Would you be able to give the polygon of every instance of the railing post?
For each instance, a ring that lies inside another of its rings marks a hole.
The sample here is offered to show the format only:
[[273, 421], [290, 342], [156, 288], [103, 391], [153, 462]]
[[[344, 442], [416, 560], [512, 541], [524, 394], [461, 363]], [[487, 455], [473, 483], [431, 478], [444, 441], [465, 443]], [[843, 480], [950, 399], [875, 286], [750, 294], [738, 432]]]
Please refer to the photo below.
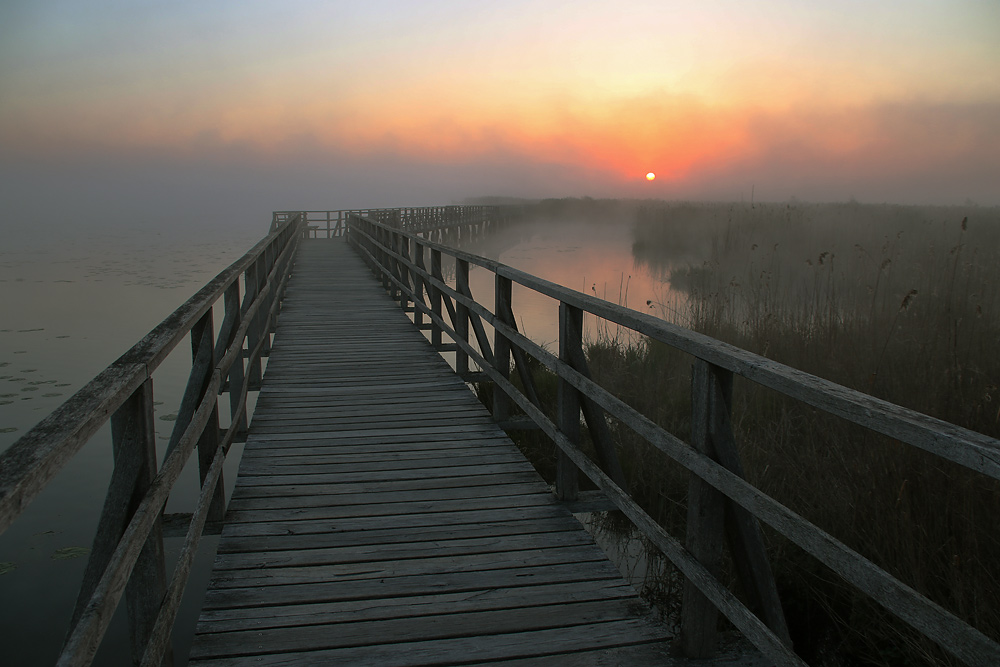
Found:
[[386, 229], [380, 226], [376, 228], [376, 237], [378, 245], [378, 257], [380, 266], [379, 271], [383, 287], [387, 291], [392, 294], [392, 284], [389, 278], [390, 265], [386, 249], [387, 239], [389, 235]]
[[[460, 301], [456, 300], [456, 320], [455, 324], [456, 338], [456, 371], [460, 377], [466, 378], [469, 373], [469, 356], [462, 348], [458, 341], [469, 342], [469, 308]], [[467, 260], [456, 259], [456, 289], [461, 294], [467, 294], [469, 290], [469, 264]]]
[[[259, 260], [252, 263], [245, 272], [245, 290], [242, 308], [244, 314], [248, 311], [259, 293], [264, 277], [260, 275], [261, 264]], [[247, 370], [247, 382], [251, 388], [260, 386], [262, 375], [260, 358], [250, 359]], [[255, 314], [247, 330], [247, 347], [250, 352], [254, 349], [261, 336], [259, 319]]]
[[[511, 367], [511, 350], [510, 341], [494, 327], [494, 367], [503, 378], [509, 379]], [[503, 318], [502, 314], [511, 308], [512, 298], [512, 281], [498, 274], [495, 277], [495, 296], [494, 313], [498, 319]], [[510, 418], [510, 398], [494, 383], [492, 406], [493, 419], [497, 422], [504, 422]]]
[[[725, 504], [723, 495], [692, 472], [689, 482], [686, 542], [686, 549], [716, 578], [720, 575], [723, 544], [725, 539], [724, 524]], [[685, 579], [681, 612], [681, 645], [683, 653], [689, 658], [707, 658], [713, 656], [716, 646], [718, 610], [691, 581]], [[712, 448], [709, 433], [713, 399], [719, 379], [705, 360], [696, 359], [692, 369], [692, 411], [691, 444], [699, 452], [711, 456]], [[731, 397], [732, 377], [730, 373], [727, 386], [721, 389]]]
[[[148, 490], [157, 468], [156, 457], [152, 380], [148, 378], [115, 413], [111, 419], [113, 449], [116, 459], [132, 456], [139, 456], [139, 464], [130, 495], [116, 499], [128, 508], [122, 531]], [[149, 640], [166, 588], [166, 580], [162, 524], [158, 518], [149, 534], [134, 567], [125, 591], [133, 664], [139, 664]], [[168, 651], [162, 664], [172, 664], [172, 654]]]
[[[156, 473], [155, 429], [153, 413], [152, 380], [147, 378], [111, 417], [113, 453], [115, 464], [96, 533], [85, 569], [70, 625], [71, 631], [80, 619], [127, 526]], [[151, 530], [126, 588], [126, 601], [133, 661], [138, 664], [151, 634], [166, 586], [162, 525], [158, 520]], [[163, 664], [172, 664], [172, 657], [168, 652]]]
[[399, 241], [396, 231], [391, 229], [387, 232], [386, 243], [386, 267], [389, 274], [388, 279], [389, 292], [391, 297], [396, 301], [400, 301], [401, 293], [396, 284], [391, 279], [393, 276], [400, 279], [398, 262], [392, 254], [392, 251], [398, 251]]
[[[241, 354], [231, 366], [229, 373], [229, 397], [231, 418], [235, 418], [242, 408], [241, 400], [242, 392], [246, 379], [243, 359]], [[234, 339], [227, 342], [227, 346], [234, 342], [235, 333], [241, 325], [242, 315], [240, 308], [240, 288], [238, 280], [234, 280], [223, 296], [226, 315], [234, 318], [230, 335]], [[245, 437], [248, 429], [247, 418], [245, 412], [231, 426], [236, 429], [236, 434]], [[238, 344], [242, 349], [242, 340]]]
[[[261, 356], [269, 356], [271, 348], [271, 329], [267, 321], [268, 309], [262, 308], [257, 312], [263, 338], [263, 344], [261, 350]], [[279, 252], [273, 241], [265, 248], [263, 276], [265, 284], [277, 259]], [[274, 299], [274, 292], [272, 289], [269, 299]]]
[[[205, 480], [220, 443], [220, 434], [217, 396], [206, 397], [206, 392], [212, 380], [212, 371], [217, 360], [213, 358], [204, 375], [198, 394], [198, 405], [207, 398], [215, 403], [207, 423], [197, 443], [198, 451], [200, 484], [204, 485]], [[195, 365], [200, 354], [214, 355], [214, 337], [213, 312], [210, 308], [191, 330], [192, 358]], [[216, 485], [209, 510], [208, 522], [222, 522], [225, 512], [225, 499], [223, 479], [220, 474], [219, 483]]]
[[[564, 302], [559, 303], [559, 359], [571, 365], [575, 350], [582, 354], [583, 313], [581, 309], [571, 306]], [[579, 446], [581, 437], [580, 418], [581, 404], [577, 390], [560, 376], [558, 388], [559, 429], [575, 446]], [[576, 500], [578, 496], [579, 482], [579, 472], [577, 467], [562, 450], [557, 449], [556, 494], [560, 500]]]
[[[431, 249], [431, 275], [438, 281], [444, 282], [442, 268], [442, 258], [441, 251], [437, 249]], [[442, 319], [443, 315], [442, 308], [442, 295], [438, 286], [431, 284], [431, 308], [432, 312], [438, 319]], [[442, 344], [442, 329], [435, 320], [432, 330], [432, 345], [436, 348], [440, 348]]]
[[[405, 262], [401, 260], [397, 260], [398, 271], [400, 282], [405, 286], [414, 287], [410, 279], [411, 273]], [[399, 256], [408, 259], [410, 255], [409, 238], [401, 234], [397, 234], [398, 242], [396, 246], [396, 251]], [[404, 312], [410, 303], [410, 300], [403, 289], [400, 289], [400, 305]], [[417, 311], [414, 304], [414, 311]]]
[[[422, 243], [415, 239], [412, 244], [412, 254], [410, 258], [414, 265], [421, 270], [426, 271], [424, 259], [424, 247]], [[415, 295], [422, 305], [424, 304], [424, 293], [426, 284], [422, 276], [418, 271], [413, 271], [413, 287]], [[413, 319], [414, 323], [418, 328], [422, 327], [424, 320], [424, 312], [414, 304]]]

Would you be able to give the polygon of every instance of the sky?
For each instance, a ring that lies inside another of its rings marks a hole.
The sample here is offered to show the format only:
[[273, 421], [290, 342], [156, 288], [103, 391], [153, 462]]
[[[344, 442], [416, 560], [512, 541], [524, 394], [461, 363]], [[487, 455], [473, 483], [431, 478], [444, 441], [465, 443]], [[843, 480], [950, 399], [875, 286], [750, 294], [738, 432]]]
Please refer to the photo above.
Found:
[[8, 0], [0, 5], [0, 192], [9, 210], [22, 217], [43, 208], [136, 215], [159, 211], [183, 217], [185, 211], [257, 211], [444, 204], [475, 196], [563, 197], [568, 196], [732, 200], [748, 199], [1000, 205], [1000, 4], [996, 0], [640, 1], [574, 0], [315, 2], [95, 0]]

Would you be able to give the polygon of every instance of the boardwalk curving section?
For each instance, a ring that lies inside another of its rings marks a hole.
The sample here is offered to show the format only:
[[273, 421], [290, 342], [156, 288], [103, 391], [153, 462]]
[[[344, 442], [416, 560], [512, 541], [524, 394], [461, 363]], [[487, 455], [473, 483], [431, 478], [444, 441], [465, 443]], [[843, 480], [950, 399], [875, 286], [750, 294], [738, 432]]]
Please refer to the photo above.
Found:
[[302, 243], [284, 303], [190, 657], [192, 665], [445, 664], [510, 661], [520, 664], [640, 664], [666, 661], [666, 635], [576, 519], [559, 502], [470, 391], [381, 288], [358, 257], [340, 240], [309, 240]]

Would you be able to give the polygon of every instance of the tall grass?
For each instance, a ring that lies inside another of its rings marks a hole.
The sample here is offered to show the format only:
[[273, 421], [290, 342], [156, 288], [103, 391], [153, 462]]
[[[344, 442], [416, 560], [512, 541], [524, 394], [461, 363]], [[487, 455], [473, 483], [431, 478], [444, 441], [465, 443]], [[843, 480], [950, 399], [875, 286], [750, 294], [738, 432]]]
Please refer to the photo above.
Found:
[[669, 276], [673, 288], [686, 294], [686, 309], [680, 314], [665, 312], [664, 317], [797, 368], [995, 437], [1000, 436], [1000, 417], [997, 385], [1000, 356], [994, 351], [1000, 326], [1000, 209], [782, 204], [749, 206], [689, 205], [642, 210], [635, 227], [635, 256]]
[[[634, 257], [669, 279], [674, 295], [662, 317], [810, 373], [994, 437], [1000, 437], [1000, 302], [1000, 209], [850, 205], [753, 205], [673, 204], [640, 208], [634, 229]], [[750, 482], [993, 638], [1000, 639], [1000, 486], [996, 482], [737, 378], [732, 418], [746, 474]], [[797, 652], [813, 665], [894, 665], [953, 664], [950, 658], [778, 534], [765, 530], [767, 545]], [[677, 436], [687, 440], [690, 432], [690, 357], [657, 342], [624, 335], [600, 325], [586, 352], [596, 381]], [[684, 536], [688, 474], [614, 421], [611, 429], [633, 496], [674, 535]], [[551, 480], [555, 459], [553, 446], [537, 435], [522, 434], [515, 439]], [[536, 368], [548, 405], [555, 405], [555, 383], [552, 376]], [[669, 574], [661, 588], [675, 590], [676, 574]]]
[[[996, 351], [1000, 336], [1000, 213], [997, 209], [785, 204], [760, 206], [678, 205], [641, 210], [635, 228], [635, 256], [663, 273], [685, 296], [682, 312], [664, 311], [664, 317], [783, 363], [993, 437], [1000, 437], [1000, 354]], [[996, 639], [1000, 637], [1000, 484], [746, 382], [737, 385], [733, 417], [748, 478], [757, 486]], [[798, 649], [811, 660], [837, 655], [841, 664], [948, 664], [946, 656], [777, 535], [769, 534], [769, 547]], [[681, 357], [650, 341], [637, 345], [607, 338], [593, 342], [589, 352], [598, 380], [679, 436], [684, 436], [687, 395], [679, 382], [668, 387], [664, 380], [683, 373]], [[634, 465], [633, 484], [665, 522], [679, 527], [686, 480], [676, 474], [649, 474], [649, 466]], [[620, 433], [623, 452], [636, 447], [628, 433]]]

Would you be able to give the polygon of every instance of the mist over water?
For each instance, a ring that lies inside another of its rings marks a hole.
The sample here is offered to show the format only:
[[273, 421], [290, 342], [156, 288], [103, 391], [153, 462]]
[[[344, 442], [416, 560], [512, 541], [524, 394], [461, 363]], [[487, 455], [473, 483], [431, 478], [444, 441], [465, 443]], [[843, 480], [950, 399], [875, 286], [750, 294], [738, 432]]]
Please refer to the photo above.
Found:
[[[668, 266], [674, 265], [665, 257], [663, 265], [656, 267], [636, 261], [632, 252], [634, 211], [626, 210], [599, 214], [575, 214], [530, 218], [526, 224], [505, 229], [467, 249], [562, 286], [633, 309], [661, 317], [676, 312], [685, 297], [670, 287]], [[522, 334], [556, 351], [558, 338], [558, 301], [514, 283], [511, 302]], [[474, 269], [470, 275], [470, 286], [478, 301], [493, 304], [493, 273]], [[616, 329], [598, 321], [589, 314], [585, 314], [585, 340], [616, 334]]]
[[[920, 326], [923, 309], [939, 298], [926, 283], [952, 284], [947, 313], [969, 312], [954, 323], [955, 336], [966, 330], [977, 337], [955, 348], [968, 356], [962, 367], [992, 374], [982, 350], [997, 317], [996, 253], [1000, 222], [996, 209], [734, 204], [666, 205], [580, 201], [560, 208], [542, 205], [530, 220], [464, 249], [589, 295], [686, 325], [720, 325], [720, 335], [746, 328], [747, 338], [733, 341], [773, 356], [775, 337], [766, 331], [755, 339], [753, 326], [789, 323], [809, 333], [832, 323], [842, 330], [847, 312], [861, 304], [866, 325], [877, 334], [873, 354], [885, 378], [898, 377], [905, 364], [896, 347], [942, 331], [932, 325]], [[45, 208], [22, 207], [0, 250], [0, 451], [59, 405], [267, 232], [270, 211], [180, 210], [179, 203], [138, 213], [125, 206], [74, 211], [57, 203]], [[0, 641], [13, 664], [51, 663], [63, 638], [111, 470], [110, 435], [106, 427], [91, 440], [0, 540], [0, 598], [33, 603], [0, 606]], [[190, 350], [184, 340], [154, 376], [158, 445], [164, 446], [189, 368]], [[514, 285], [513, 306], [522, 333], [555, 351], [558, 337], [558, 302]], [[180, 618], [181, 633], [195, 622], [216, 538], [208, 537]], [[117, 619], [97, 664], [118, 664], [127, 645], [123, 620]], [[198, 479], [192, 466], [168, 504], [167, 512], [190, 511]], [[478, 301], [493, 306], [493, 273], [473, 268], [469, 282]], [[584, 328], [586, 340], [619, 339], [623, 333], [587, 315]], [[226, 482], [232, 486], [240, 453], [237, 447], [227, 461]], [[898, 304], [915, 285], [921, 293], [905, 310]], [[169, 539], [168, 554], [177, 552], [179, 539]], [[871, 371], [867, 365], [856, 376], [865, 379]], [[995, 411], [986, 393], [981, 405]], [[805, 346], [817, 337], [805, 334]]]

